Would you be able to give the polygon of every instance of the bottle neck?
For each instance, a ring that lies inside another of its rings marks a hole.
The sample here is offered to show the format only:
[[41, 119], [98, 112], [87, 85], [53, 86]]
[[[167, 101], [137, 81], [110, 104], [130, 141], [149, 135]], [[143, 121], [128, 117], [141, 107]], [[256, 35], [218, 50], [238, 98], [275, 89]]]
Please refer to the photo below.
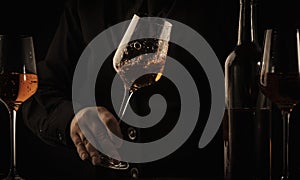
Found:
[[247, 0], [241, 0], [240, 3], [239, 21], [238, 32], [238, 40], [237, 45], [242, 45], [240, 44], [252, 42], [257, 43], [256, 24], [256, 3], [253, 3], [253, 1]]

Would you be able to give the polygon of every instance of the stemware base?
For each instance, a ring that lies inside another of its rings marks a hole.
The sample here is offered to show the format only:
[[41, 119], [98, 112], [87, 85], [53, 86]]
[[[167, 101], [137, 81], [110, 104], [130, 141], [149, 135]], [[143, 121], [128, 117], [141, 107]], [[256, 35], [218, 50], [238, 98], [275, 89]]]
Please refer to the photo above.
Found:
[[103, 155], [101, 157], [102, 166], [105, 167], [113, 169], [121, 170], [125, 170], [129, 168], [129, 164], [127, 162], [119, 161], [113, 159], [108, 157], [109, 156]]
[[20, 176], [16, 170], [17, 169], [10, 169], [10, 170], [7, 176], [1, 180], [26, 180], [24, 178]]

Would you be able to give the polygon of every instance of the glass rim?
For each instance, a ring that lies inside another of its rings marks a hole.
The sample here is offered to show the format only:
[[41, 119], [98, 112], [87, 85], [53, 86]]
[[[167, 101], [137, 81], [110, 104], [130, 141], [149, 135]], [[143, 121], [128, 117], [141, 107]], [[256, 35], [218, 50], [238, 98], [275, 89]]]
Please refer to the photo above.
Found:
[[265, 32], [270, 31], [277, 31], [275, 32], [282, 31], [300, 31], [300, 27], [280, 27], [274, 26], [276, 27], [271, 27], [267, 28], [264, 30]]
[[[141, 17], [136, 14], [134, 14], [131, 20], [131, 21], [134, 20], [141, 21], [139, 20], [144, 21], [149, 21], [149, 19], [151, 23], [151, 19], [155, 19], [156, 21], [153, 21], [152, 23], [159, 26], [163, 27], [172, 28], [173, 24], [172, 26], [172, 23], [167, 20], [167, 19], [159, 17], [145, 16], [147, 17]], [[157, 20], [161, 20], [161, 22], [156, 22], [158, 21]], [[136, 18], [138, 19], [135, 19]]]

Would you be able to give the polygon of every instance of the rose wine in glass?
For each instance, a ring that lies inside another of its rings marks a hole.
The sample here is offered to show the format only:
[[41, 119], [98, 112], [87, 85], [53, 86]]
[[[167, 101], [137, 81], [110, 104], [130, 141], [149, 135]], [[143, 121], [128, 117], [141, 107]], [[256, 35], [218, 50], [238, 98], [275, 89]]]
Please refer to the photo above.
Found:
[[16, 140], [16, 115], [19, 108], [21, 104], [29, 98], [36, 92], [38, 85], [38, 80], [36, 68], [33, 40], [32, 36], [19, 35], [15, 36], [11, 35], [0, 35], [0, 98], [7, 108], [9, 112], [10, 117], [11, 151], [11, 164], [9, 172], [5, 180], [24, 180], [19, 174], [17, 169]]
[[263, 93], [272, 101], [277, 105], [281, 112], [283, 123], [283, 133], [282, 166], [281, 179], [286, 180], [290, 179], [289, 147], [289, 130], [290, 114], [292, 113], [293, 109], [300, 101], [300, 34], [299, 29], [286, 27], [282, 28], [266, 29], [265, 34], [264, 43], [263, 60], [260, 73], [260, 87]]

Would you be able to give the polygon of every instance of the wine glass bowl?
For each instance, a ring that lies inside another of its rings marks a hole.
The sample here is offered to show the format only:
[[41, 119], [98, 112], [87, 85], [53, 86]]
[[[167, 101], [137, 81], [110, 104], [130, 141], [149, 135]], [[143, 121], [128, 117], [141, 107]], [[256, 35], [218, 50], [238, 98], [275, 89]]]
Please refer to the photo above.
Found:
[[300, 100], [300, 96], [299, 92], [300, 88], [300, 52], [299, 29], [268, 29], [265, 34], [265, 38], [263, 58], [263, 63], [260, 75], [260, 86], [263, 92], [268, 95], [271, 100], [281, 109], [292, 109]]
[[0, 52], [1, 56], [0, 61], [0, 82], [1, 86], [0, 91], [0, 98], [5, 104], [10, 109], [18, 110], [19, 106], [36, 92], [38, 83], [37, 82], [36, 66], [35, 61], [35, 57], [32, 37], [23, 35], [14, 36], [10, 35], [0, 35]]
[[168, 46], [168, 42], [162, 40], [154, 39], [148, 38], [150, 39], [144, 39], [134, 40], [130, 42], [124, 46], [119, 48], [123, 49], [122, 55], [119, 56], [123, 58], [114, 58], [114, 67], [117, 72], [120, 76], [124, 84], [126, 90], [129, 90], [129, 92], [133, 92], [140, 88], [150, 85], [159, 80], [163, 72], [164, 67], [167, 54]]
[[300, 101], [300, 38], [299, 29], [285, 27], [287, 28], [278, 28], [268, 29], [265, 31], [264, 44], [263, 56], [260, 74], [259, 84], [262, 91], [269, 99], [277, 105], [281, 112], [283, 121], [283, 141], [282, 174], [281, 179], [285, 180], [289, 179], [290, 172], [289, 171], [289, 128], [290, 114], [292, 113], [293, 109]]
[[139, 89], [150, 85], [158, 81], [162, 76], [167, 56], [169, 42], [172, 26], [172, 24], [164, 19], [147, 17], [140, 18], [138, 15], [134, 15], [115, 53], [113, 60], [113, 67], [122, 80], [124, 85], [124, 95], [118, 115], [121, 120], [124, 115], [127, 105], [133, 92]]
[[5, 105], [9, 112], [10, 118], [11, 153], [10, 151], [11, 160], [10, 171], [4, 180], [21, 180], [25, 179], [19, 175], [17, 168], [17, 164], [16, 141], [16, 115], [19, 108], [21, 104], [29, 98], [37, 91], [38, 85], [38, 78], [36, 68], [35, 55], [33, 41], [33, 37], [26, 35], [0, 35], [0, 99]]

